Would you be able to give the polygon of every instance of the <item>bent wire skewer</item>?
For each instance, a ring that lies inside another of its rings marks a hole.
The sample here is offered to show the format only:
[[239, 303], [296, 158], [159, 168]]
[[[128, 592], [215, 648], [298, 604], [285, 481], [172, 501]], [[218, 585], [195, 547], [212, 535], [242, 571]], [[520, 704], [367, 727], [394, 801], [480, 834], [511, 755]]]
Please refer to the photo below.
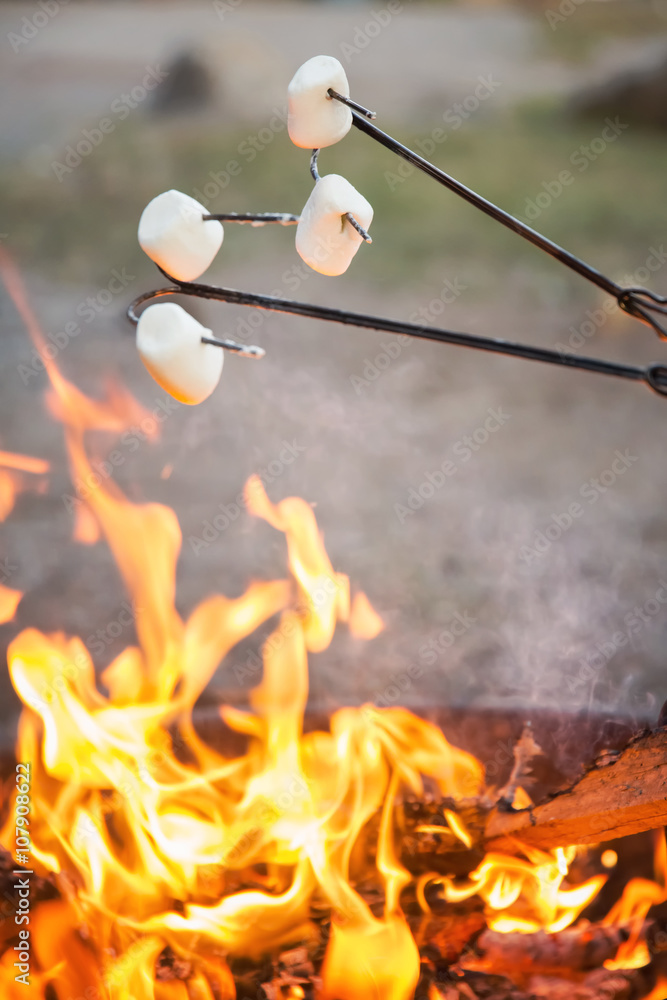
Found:
[[434, 179], [471, 204], [616, 298], [621, 309], [651, 326], [661, 339], [667, 339], [667, 330], [649, 312], [653, 311], [667, 316], [667, 298], [642, 287], [624, 288], [586, 263], [464, 185], [378, 128], [371, 120], [376, 117], [374, 112], [369, 111], [330, 89], [328, 93], [330, 97], [350, 107], [354, 126]]
[[[600, 359], [563, 353], [552, 350], [501, 340], [414, 324], [266, 295], [190, 282], [180, 282], [163, 272], [174, 285], [145, 293], [137, 298], [128, 309], [128, 317], [135, 324], [140, 320], [136, 310], [154, 299], [181, 294], [327, 321], [451, 344], [589, 371], [645, 383], [657, 393], [667, 396], [667, 366], [656, 364], [643, 368]], [[202, 342], [216, 345], [246, 357], [263, 358], [265, 351], [259, 347], [239, 344], [232, 341], [203, 337]]]
[[[456, 345], [644, 383], [660, 395], [667, 396], [667, 365], [658, 363], [640, 367], [492, 338], [425, 326], [260, 294], [178, 280], [159, 268], [172, 285], [145, 293], [133, 301], [126, 312], [134, 325], [139, 321], [138, 309], [155, 299], [179, 294], [257, 308]], [[327, 96], [350, 107], [354, 126], [415, 166], [441, 184], [614, 297], [625, 312], [652, 327], [661, 339], [667, 339], [667, 331], [652, 313], [667, 315], [667, 298], [642, 287], [625, 288], [482, 197], [379, 129], [372, 121], [375, 113], [330, 89]], [[268, 224], [293, 225], [299, 223], [299, 216], [283, 213], [228, 213], [203, 215], [204, 220], [217, 220], [261, 226]], [[220, 339], [203, 337], [202, 341], [250, 358], [261, 358], [266, 354], [262, 348]], [[346, 218], [366, 242], [373, 242], [367, 233], [348, 212]], [[319, 180], [317, 165], [319, 150], [313, 150], [310, 167], [314, 180]]]

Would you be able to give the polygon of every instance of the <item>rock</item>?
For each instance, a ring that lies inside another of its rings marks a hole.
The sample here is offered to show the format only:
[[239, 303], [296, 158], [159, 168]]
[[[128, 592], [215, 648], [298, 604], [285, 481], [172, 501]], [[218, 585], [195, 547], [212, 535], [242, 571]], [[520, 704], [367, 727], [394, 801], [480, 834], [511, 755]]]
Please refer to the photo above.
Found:
[[215, 101], [215, 85], [209, 70], [202, 60], [190, 53], [180, 53], [168, 67], [168, 74], [160, 87], [156, 89], [152, 107], [155, 112], [168, 114], [203, 110], [212, 106]]
[[230, 32], [222, 36], [213, 34], [186, 51], [182, 51], [166, 64], [168, 75], [156, 90], [152, 106], [153, 112], [169, 114], [201, 112], [211, 115], [223, 115], [227, 122], [262, 123], [276, 133], [286, 129], [286, 90], [293, 68], [275, 48], [243, 33]]
[[579, 117], [601, 119], [619, 116], [624, 123], [662, 130], [667, 130], [667, 56], [659, 62], [620, 73], [599, 85], [585, 88], [571, 99], [570, 109]]

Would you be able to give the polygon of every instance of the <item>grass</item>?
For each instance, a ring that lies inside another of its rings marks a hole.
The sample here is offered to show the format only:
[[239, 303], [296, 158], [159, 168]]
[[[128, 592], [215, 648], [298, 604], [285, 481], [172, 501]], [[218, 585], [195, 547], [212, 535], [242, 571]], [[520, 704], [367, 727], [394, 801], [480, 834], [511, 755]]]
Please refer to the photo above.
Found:
[[[3, 227], [10, 235], [9, 244], [25, 264], [44, 270], [53, 280], [103, 285], [111, 268], [124, 266], [142, 275], [147, 265], [134, 236], [139, 215], [149, 199], [167, 187], [203, 192], [213, 173], [223, 171], [233, 158], [242, 164], [241, 172], [209, 204], [211, 211], [259, 210], [299, 211], [311, 189], [307, 153], [292, 146], [283, 130], [251, 163], [242, 143], [248, 135], [218, 132], [208, 123], [188, 124], [147, 119], [118, 130], [59, 183], [50, 171], [39, 175], [22, 164], [8, 165], [0, 173]], [[525, 217], [527, 199], [533, 200], [568, 169], [574, 179], [533, 224], [543, 233], [602, 268], [624, 274], [642, 264], [663, 229], [657, 211], [664, 197], [664, 141], [630, 128], [584, 169], [574, 166], [571, 158], [600, 134], [603, 127], [567, 120], [552, 107], [535, 105], [450, 132], [430, 158], [453, 175], [514, 214]], [[544, 269], [554, 266], [525, 243], [417, 171], [401, 177], [402, 161], [355, 131], [343, 142], [322, 153], [321, 172], [343, 172], [372, 202], [375, 210], [373, 248], [362, 248], [353, 266], [355, 278], [382, 287], [416, 284], [446, 268], [482, 270], [500, 281], [515, 268]], [[256, 257], [284, 259], [286, 268], [298, 262], [293, 246], [293, 231], [257, 231], [238, 226], [222, 249], [250, 268]], [[403, 127], [394, 130], [399, 138], [413, 146], [426, 136], [409, 135]]]
[[[656, 36], [667, 32], [667, 3], [663, 0], [582, 0], [544, 0], [532, 6], [537, 9], [544, 8], [544, 53], [576, 63], [586, 60], [600, 43], [610, 39], [624, 39]], [[571, 11], [564, 16], [559, 12], [562, 5], [564, 12]]]

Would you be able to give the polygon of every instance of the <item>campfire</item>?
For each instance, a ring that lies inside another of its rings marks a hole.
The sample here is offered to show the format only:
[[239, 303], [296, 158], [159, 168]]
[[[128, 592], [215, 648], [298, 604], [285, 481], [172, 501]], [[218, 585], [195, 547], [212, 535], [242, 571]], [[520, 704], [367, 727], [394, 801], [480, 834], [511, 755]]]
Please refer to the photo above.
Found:
[[[138, 645], [126, 648], [97, 679], [91, 654], [78, 637], [26, 629], [12, 642], [8, 657], [12, 683], [24, 706], [18, 728], [15, 772], [5, 775], [0, 875], [4, 901], [0, 974], [3, 997], [48, 1000], [303, 1000], [529, 997], [659, 1000], [667, 995], [667, 854], [665, 849], [667, 733], [658, 728], [592, 762], [574, 785], [542, 798], [534, 770], [542, 753], [528, 725], [514, 749], [514, 764], [503, 785], [489, 786], [478, 758], [450, 744], [440, 728], [400, 707], [341, 708], [318, 730], [306, 724], [308, 653], [326, 650], [338, 626], [369, 642], [385, 627], [369, 600], [329, 560], [310, 504], [299, 498], [270, 499], [256, 476], [245, 485], [247, 516], [261, 518], [286, 538], [286, 578], [251, 582], [241, 598], [209, 597], [184, 622], [175, 610], [175, 569], [182, 537], [174, 511], [155, 503], [132, 504], [109, 476], [75, 504], [74, 535], [82, 542], [104, 537], [116, 560], [134, 609]], [[88, 398], [48, 362], [48, 411], [63, 425], [73, 481], [87, 481], [123, 429], [142, 415], [142, 408], [118, 385], [102, 401]], [[225, 656], [264, 625], [273, 629], [261, 648], [263, 668], [248, 711], [221, 704], [215, 734], [205, 739], [198, 727], [197, 701]], [[49, 470], [39, 459], [2, 454], [3, 474], [15, 489], [42, 487]], [[4, 257], [5, 281], [38, 347], [41, 336], [15, 270]], [[632, 865], [644, 871], [653, 836], [653, 877], [632, 877]]]

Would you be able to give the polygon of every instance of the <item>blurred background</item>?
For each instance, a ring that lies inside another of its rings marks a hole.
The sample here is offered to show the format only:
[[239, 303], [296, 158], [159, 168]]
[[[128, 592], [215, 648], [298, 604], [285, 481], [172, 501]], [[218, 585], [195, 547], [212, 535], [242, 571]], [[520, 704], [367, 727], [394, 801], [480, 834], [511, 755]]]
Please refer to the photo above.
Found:
[[[218, 335], [263, 345], [268, 355], [261, 364], [228, 356], [219, 389], [200, 407], [177, 406], [162, 419], [159, 442], [139, 430], [124, 440], [114, 479], [133, 500], [156, 499], [176, 509], [184, 535], [178, 570], [178, 608], [185, 616], [209, 593], [241, 594], [249, 580], [284, 575], [284, 538], [234, 505], [249, 474], [258, 472], [273, 500], [297, 494], [313, 504], [333, 565], [366, 592], [387, 626], [370, 644], [340, 634], [327, 652], [311, 657], [311, 701], [318, 712], [363, 701], [530, 713], [558, 709], [569, 716], [655, 721], [667, 693], [667, 528], [664, 400], [631, 383], [300, 319], [193, 302], [183, 304]], [[149, 199], [173, 186], [216, 211], [300, 211], [311, 190], [307, 153], [290, 144], [285, 126], [286, 86], [299, 65], [316, 53], [335, 55], [345, 67], [355, 99], [378, 111], [378, 124], [464, 182], [616, 279], [667, 293], [667, 0], [526, 0], [522, 2], [258, 2], [251, 0], [0, 3], [0, 244], [20, 267], [32, 304], [64, 374], [92, 396], [112, 377], [122, 380], [150, 411], [166, 397], [141, 366], [124, 312], [130, 300], [162, 279], [136, 242], [137, 220]], [[374, 205], [373, 246], [362, 246], [347, 274], [336, 280], [313, 273], [296, 256], [293, 228], [227, 227], [222, 250], [206, 277], [216, 283], [636, 363], [664, 360], [666, 348], [652, 331], [606, 303], [604, 295], [355, 131], [321, 155], [320, 170], [343, 173]], [[0, 626], [0, 654], [21, 628], [31, 626], [81, 635], [102, 668], [135, 637], [122, 612], [125, 594], [107, 547], [73, 542], [69, 477], [62, 432], [43, 406], [47, 377], [14, 306], [0, 284], [0, 448], [51, 461], [47, 487], [22, 493], [0, 527], [0, 583], [25, 592], [13, 621]], [[207, 697], [242, 704], [257, 676], [243, 669], [257, 642], [240, 647], [221, 665]], [[4, 672], [0, 692], [2, 742], [13, 740], [18, 704]]]

